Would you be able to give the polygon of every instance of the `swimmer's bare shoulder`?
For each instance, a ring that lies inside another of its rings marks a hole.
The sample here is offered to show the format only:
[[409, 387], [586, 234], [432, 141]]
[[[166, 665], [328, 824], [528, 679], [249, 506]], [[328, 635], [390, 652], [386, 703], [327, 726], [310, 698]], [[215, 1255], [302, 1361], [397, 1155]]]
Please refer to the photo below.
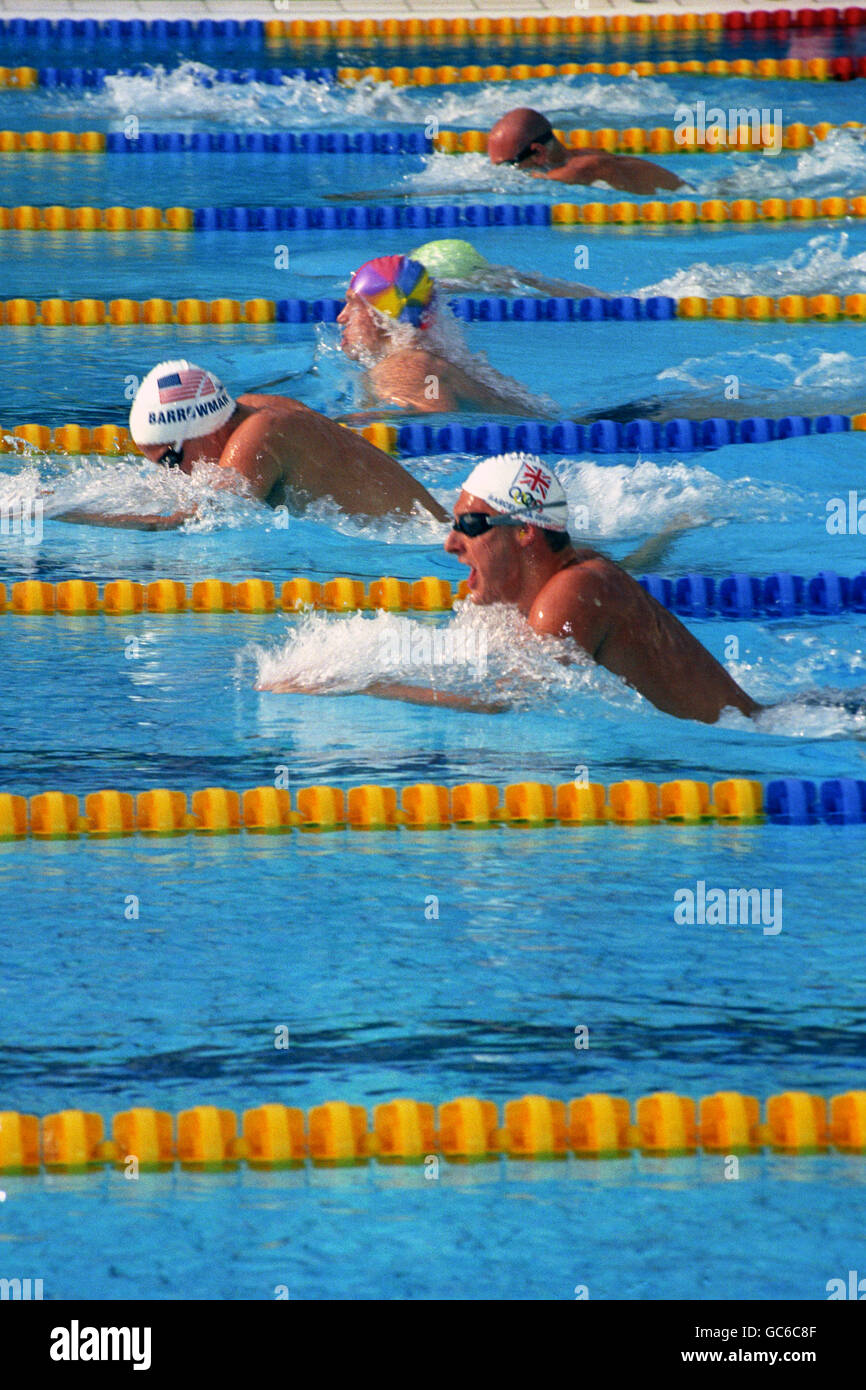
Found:
[[342, 427], [290, 397], [249, 393], [238, 397], [238, 404], [245, 411], [245, 417], [233, 432], [220, 457], [220, 467], [235, 472], [245, 479], [254, 495], [260, 499], [268, 499], [279, 485], [303, 481], [294, 476], [299, 468], [305, 476], [311, 471], [316, 456], [329, 446], [346, 447]]
[[608, 632], [611, 608], [617, 597], [619, 569], [596, 551], [586, 548], [577, 551], [578, 562], [558, 571], [546, 582], [529, 611], [528, 620], [533, 629], [541, 634], [563, 637], [570, 636], [592, 656], [596, 656]]
[[238, 398], [238, 404], [248, 413], [231, 435], [224, 447], [219, 462], [220, 468], [235, 474], [246, 481], [252, 494], [260, 500], [267, 499], [285, 476], [287, 464], [291, 461], [292, 439], [287, 427], [295, 412], [280, 407], [291, 407], [296, 404], [287, 398], [247, 395]]
[[659, 708], [678, 717], [715, 724], [723, 708], [733, 707], [750, 716], [762, 708], [741, 689], [727, 671], [682, 623], [653, 599], [620, 567], [595, 551], [580, 551], [579, 562], [556, 573], [542, 589], [528, 615], [530, 625], [540, 633], [574, 638], [596, 661], [632, 685]]

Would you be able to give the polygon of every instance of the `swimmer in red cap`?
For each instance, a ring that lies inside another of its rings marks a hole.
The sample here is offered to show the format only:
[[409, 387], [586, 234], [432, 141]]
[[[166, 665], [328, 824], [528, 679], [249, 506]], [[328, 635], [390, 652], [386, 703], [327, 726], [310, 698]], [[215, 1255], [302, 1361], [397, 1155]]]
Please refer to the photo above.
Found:
[[[377, 258], [364, 264], [351, 278], [345, 306], [336, 320], [343, 327], [341, 350], [367, 368], [366, 385], [376, 400], [427, 413], [474, 409], [521, 415], [557, 414], [555, 404], [546, 398], [534, 396], [519, 383], [493, 370], [481, 355], [470, 354], [454, 328], [449, 339], [439, 327], [435, 313], [434, 285], [423, 264], [408, 257], [395, 255]], [[342, 418], [354, 420], [367, 417], [363, 412]]]
[[644, 158], [612, 154], [599, 150], [574, 151], [566, 148], [557, 137], [549, 121], [540, 113], [530, 108], [515, 108], [504, 115], [491, 129], [488, 139], [488, 155], [494, 165], [512, 165], [531, 176], [571, 184], [589, 184], [603, 182], [613, 189], [639, 194], [651, 194], [659, 190], [675, 190], [684, 186], [683, 181], [666, 169]]
[[[404, 468], [361, 436], [286, 396], [245, 394], [233, 399], [215, 374], [184, 360], [160, 363], [142, 381], [130, 412], [130, 431], [136, 444], [152, 462], [191, 474], [197, 466], [210, 465], [225, 472], [216, 475], [215, 485], [235, 490], [274, 506], [286, 504], [295, 509], [322, 498], [330, 498], [347, 514], [358, 516], [412, 515], [419, 509], [440, 521], [448, 518], [443, 508]], [[195, 514], [195, 508], [164, 515], [67, 512], [60, 519], [78, 523], [151, 530], [175, 529]]]

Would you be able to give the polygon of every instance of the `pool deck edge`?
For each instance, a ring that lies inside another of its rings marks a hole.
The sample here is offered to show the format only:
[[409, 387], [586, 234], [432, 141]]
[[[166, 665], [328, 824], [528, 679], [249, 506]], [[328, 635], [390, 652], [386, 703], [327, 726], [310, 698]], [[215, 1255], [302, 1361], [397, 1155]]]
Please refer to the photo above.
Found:
[[[249, 0], [53, 0], [0, 0], [0, 18], [51, 19], [141, 19], [147, 21], [162, 19], [315, 20], [456, 17], [471, 17], [572, 16], [576, 13], [614, 15], [741, 12], [771, 8], [765, 0], [581, 0], [579, 6], [566, 0], [479, 0], [369, 0]], [[820, 0], [791, 0], [790, 9], [819, 11], [828, 7]]]

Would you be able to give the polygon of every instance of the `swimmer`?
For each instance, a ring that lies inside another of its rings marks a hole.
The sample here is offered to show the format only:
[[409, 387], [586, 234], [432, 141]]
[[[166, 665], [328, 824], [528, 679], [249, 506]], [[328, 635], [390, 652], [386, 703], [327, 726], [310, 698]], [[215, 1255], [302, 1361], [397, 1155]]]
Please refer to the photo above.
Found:
[[626, 681], [659, 709], [680, 718], [715, 723], [724, 708], [731, 706], [750, 716], [760, 709], [678, 619], [654, 600], [623, 569], [595, 550], [572, 545], [567, 530], [566, 496], [554, 474], [534, 458], [515, 454], [486, 460], [468, 476], [455, 507], [455, 521], [444, 548], [469, 567], [469, 596], [474, 604], [506, 603], [516, 605], [537, 633], [571, 639], [599, 663]]
[[[519, 383], [495, 371], [478, 355], [471, 354], [456, 342], [447, 344], [437, 332], [433, 282], [422, 264], [406, 256], [391, 255], [369, 261], [357, 270], [350, 281], [345, 305], [336, 321], [344, 328], [340, 346], [345, 354], [367, 367], [366, 385], [377, 400], [425, 413], [474, 409], [526, 416], [528, 412], [557, 414], [554, 402], [534, 397]], [[457, 351], [465, 358], [465, 366], [453, 358]], [[354, 415], [342, 418], [354, 420], [361, 417]]]
[[530, 108], [517, 108], [510, 111], [492, 126], [488, 139], [488, 155], [493, 165], [510, 164], [531, 176], [571, 184], [591, 184], [601, 181], [618, 190], [638, 194], [651, 194], [659, 190], [674, 190], [686, 186], [676, 175], [649, 160], [595, 150], [573, 152], [561, 143], [548, 120], [540, 113]]
[[610, 296], [595, 288], [578, 283], [552, 279], [509, 266], [493, 264], [480, 254], [470, 242], [455, 237], [427, 242], [410, 253], [412, 259], [421, 263], [441, 288], [449, 292], [466, 291], [487, 294], [525, 294], [528, 289], [550, 297], [574, 298], [591, 297], [609, 298]]
[[[240, 491], [272, 506], [287, 504], [295, 510], [321, 498], [330, 498], [348, 515], [371, 517], [414, 514], [419, 507], [437, 520], [447, 520], [447, 512], [398, 462], [357, 434], [286, 396], [247, 394], [234, 399], [214, 374], [183, 360], [159, 363], [142, 381], [130, 412], [130, 431], [136, 444], [150, 461], [191, 475], [198, 465], [214, 465], [224, 472], [213, 482], [216, 487]], [[150, 530], [176, 529], [196, 513], [194, 507], [165, 516], [68, 512], [58, 519], [80, 523]]]
[[[533, 456], [512, 454], [484, 460], [467, 478], [454, 509], [454, 522], [444, 548], [469, 567], [469, 599], [478, 606], [498, 603], [516, 606], [538, 634], [567, 639], [629, 684], [659, 709], [680, 718], [715, 724], [724, 708], [732, 707], [751, 717], [761, 710], [679, 620], [649, 596], [623, 568], [592, 548], [573, 546], [567, 530], [567, 500], [554, 473]], [[403, 684], [377, 683], [366, 687], [364, 693], [420, 704], [493, 712], [508, 707], [495, 701], [478, 701], [469, 696]], [[279, 681], [264, 689], [314, 693], [295, 682]]]

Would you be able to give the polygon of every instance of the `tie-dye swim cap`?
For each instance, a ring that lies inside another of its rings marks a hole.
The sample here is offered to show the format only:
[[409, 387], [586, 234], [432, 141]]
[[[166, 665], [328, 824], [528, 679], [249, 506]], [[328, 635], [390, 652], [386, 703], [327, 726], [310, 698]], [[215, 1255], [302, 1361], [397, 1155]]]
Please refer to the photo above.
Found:
[[423, 265], [404, 255], [391, 255], [374, 259], [364, 264], [352, 276], [349, 289], [380, 312], [400, 321], [419, 326], [433, 295], [433, 283]]

